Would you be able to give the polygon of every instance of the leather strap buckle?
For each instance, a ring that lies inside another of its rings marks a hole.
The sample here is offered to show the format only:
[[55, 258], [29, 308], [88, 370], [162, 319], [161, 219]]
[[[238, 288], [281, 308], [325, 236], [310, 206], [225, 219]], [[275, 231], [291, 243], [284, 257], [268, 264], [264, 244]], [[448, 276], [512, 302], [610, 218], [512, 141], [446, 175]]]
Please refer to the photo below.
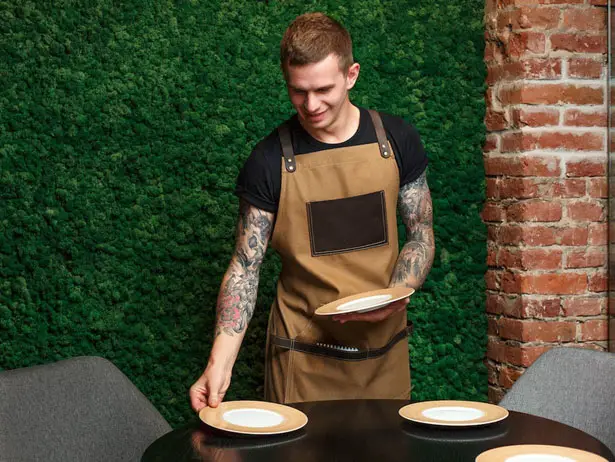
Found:
[[370, 115], [375, 129], [379, 147], [382, 158], [387, 158], [391, 157], [391, 150], [387, 139], [385, 130], [383, 125], [382, 120], [378, 112], [370, 109], [368, 111]]
[[278, 132], [282, 149], [284, 160], [284, 165], [286, 169], [290, 174], [296, 171], [296, 164], [294, 151], [292, 145], [292, 141], [290, 131], [288, 127], [287, 122], [278, 127]]

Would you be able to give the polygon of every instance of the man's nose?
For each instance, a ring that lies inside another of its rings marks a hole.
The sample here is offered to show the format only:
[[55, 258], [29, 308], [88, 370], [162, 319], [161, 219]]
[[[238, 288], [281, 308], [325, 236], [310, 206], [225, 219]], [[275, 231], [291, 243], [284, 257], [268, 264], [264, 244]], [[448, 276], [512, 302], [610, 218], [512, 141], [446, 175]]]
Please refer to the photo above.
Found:
[[318, 108], [319, 104], [318, 100], [315, 95], [311, 94], [307, 94], [305, 99], [304, 106], [305, 110], [310, 113], [311, 113], [315, 112]]

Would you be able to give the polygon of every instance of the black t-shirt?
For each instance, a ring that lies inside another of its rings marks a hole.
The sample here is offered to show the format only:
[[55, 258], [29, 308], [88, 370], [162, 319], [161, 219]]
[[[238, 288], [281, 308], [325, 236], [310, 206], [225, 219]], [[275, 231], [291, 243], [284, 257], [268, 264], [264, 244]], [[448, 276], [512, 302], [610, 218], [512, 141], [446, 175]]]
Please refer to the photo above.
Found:
[[[281, 188], [281, 162], [282, 152], [277, 129], [256, 145], [239, 174], [234, 193], [252, 205], [268, 212], [277, 213]], [[427, 167], [428, 160], [417, 130], [399, 117], [380, 113], [386, 133], [394, 151], [400, 174], [400, 185], [404, 185], [418, 178]], [[374, 143], [378, 141], [368, 109], [360, 108], [360, 122], [356, 133], [344, 143], [332, 144], [324, 143], [315, 139], [305, 131], [299, 122], [296, 114], [288, 120], [295, 154], [302, 155], [324, 150]]]

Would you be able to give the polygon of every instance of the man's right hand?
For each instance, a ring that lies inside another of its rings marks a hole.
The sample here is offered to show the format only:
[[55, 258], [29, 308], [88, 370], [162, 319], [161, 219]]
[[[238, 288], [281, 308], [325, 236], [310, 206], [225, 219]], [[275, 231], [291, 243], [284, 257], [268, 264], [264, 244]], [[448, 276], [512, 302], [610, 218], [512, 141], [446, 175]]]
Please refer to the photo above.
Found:
[[230, 385], [231, 377], [231, 371], [223, 367], [219, 367], [209, 364], [201, 376], [192, 386], [189, 391], [191, 406], [196, 413], [205, 407], [217, 407], [223, 400], [224, 396]]

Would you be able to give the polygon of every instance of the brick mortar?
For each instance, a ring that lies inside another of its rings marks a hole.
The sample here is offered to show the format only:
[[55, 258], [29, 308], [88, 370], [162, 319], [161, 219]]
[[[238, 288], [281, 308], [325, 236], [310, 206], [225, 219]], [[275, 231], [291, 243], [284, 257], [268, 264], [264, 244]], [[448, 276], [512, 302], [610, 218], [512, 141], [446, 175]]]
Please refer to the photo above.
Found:
[[[565, 206], [570, 202], [574, 203], [589, 202], [599, 203], [603, 205], [607, 205], [608, 199], [595, 197], [587, 195], [586, 196], [564, 197], [552, 197], [548, 198], [540, 197], [516, 198], [487, 199], [487, 203], [496, 203], [504, 207], [508, 207], [515, 204], [532, 203], [538, 202], [552, 204], [556, 202]], [[583, 180], [587, 181], [591, 178], [598, 179], [602, 177], [548, 177], [548, 179], [555, 178], [555, 181], [547, 181], [543, 184], [553, 183], [557, 183], [562, 180]], [[528, 223], [526, 222], [518, 222], [506, 220], [498, 223], [506, 224], [515, 223]], [[581, 222], [584, 223], [596, 223], [607, 222], [606, 218], [605, 220]], [[523, 179], [539, 179], [545, 177], [523, 177]], [[547, 223], [560, 223], [566, 220], [562, 220], [546, 222]], [[517, 177], [492, 177], [491, 178], [497, 178], [512, 179]]]
[[[568, 78], [564, 79], [559, 79], [554, 82], [553, 80], [545, 81], [538, 79], [524, 79], [522, 84], [517, 81], [502, 81], [492, 86], [494, 87], [498, 85], [504, 87], [514, 89], [518, 88], [520, 89], [526, 86], [557, 86], [569, 83], [573, 83], [577, 86], [594, 89], [601, 89], [606, 90], [604, 87], [605, 79], [573, 79]], [[562, 107], [568, 104], [566, 103], [561, 103]]]
[[[535, 150], [508, 152], [501, 152], [484, 154], [488, 157], [546, 157], [550, 158], [555, 157], [563, 157], [567, 159], [574, 158], [585, 159], [593, 157], [596, 158], [603, 158], [606, 160], [606, 151], [565, 151], [537, 149]], [[506, 175], [486, 175], [489, 177], [502, 177]], [[490, 132], [492, 133], [503, 134], [502, 130], [497, 132]], [[510, 177], [514, 177], [515, 176], [507, 175]], [[524, 178], [529, 177], [524, 175]], [[547, 177], [550, 178], [557, 178], [555, 177]]]
[[[608, 246], [606, 243], [603, 245], [584, 245], [574, 246], [570, 245], [568, 246], [559, 244], [539, 246], [530, 246], [526, 245], [522, 246], [518, 245], [503, 244], [495, 246], [499, 249], [503, 249], [510, 250], [514, 249], [527, 250], [562, 250], [562, 252], [568, 253], [582, 249], [592, 249], [601, 250], [606, 252], [608, 250]], [[491, 240], [488, 240], [489, 243], [495, 243]], [[606, 265], [604, 268], [606, 269]]]
[[[598, 268], [561, 268], [553, 270], [549, 270], [535, 269], [526, 270], [519, 268], [514, 268], [506, 267], [505, 271], [515, 274], [545, 275], [554, 274], [580, 274], [590, 274], [592, 275], [606, 271], [606, 267]], [[560, 294], [557, 296], [566, 296], [570, 294]], [[586, 292], [589, 293], [601, 293], [599, 292]], [[500, 268], [498, 267], [488, 267], [491, 268]]]
[[[541, 341], [531, 342], [524, 342], [515, 340], [507, 339], [503, 339], [499, 336], [489, 335], [488, 338], [492, 338], [497, 340], [502, 343], [508, 346], [517, 348], [528, 347], [555, 347], [562, 346], [571, 347], [572, 345], [587, 344], [596, 344], [605, 343], [605, 341], [594, 341], [580, 342], [576, 341], [562, 342], [545, 342]], [[503, 362], [498, 364], [503, 364], [520, 367], [511, 363], [507, 362]]]
[[[605, 321], [609, 319], [609, 316], [605, 314], [581, 316], [582, 315], [572, 316], [562, 316], [538, 317], [534, 316], [514, 317], [499, 313], [487, 313], [487, 317], [498, 320], [503, 318], [510, 319], [521, 322], [533, 323], [542, 322], [547, 323], [554, 322], [573, 322], [579, 325], [581, 325], [588, 321], [597, 320]], [[498, 339], [505, 340], [498, 336]]]

